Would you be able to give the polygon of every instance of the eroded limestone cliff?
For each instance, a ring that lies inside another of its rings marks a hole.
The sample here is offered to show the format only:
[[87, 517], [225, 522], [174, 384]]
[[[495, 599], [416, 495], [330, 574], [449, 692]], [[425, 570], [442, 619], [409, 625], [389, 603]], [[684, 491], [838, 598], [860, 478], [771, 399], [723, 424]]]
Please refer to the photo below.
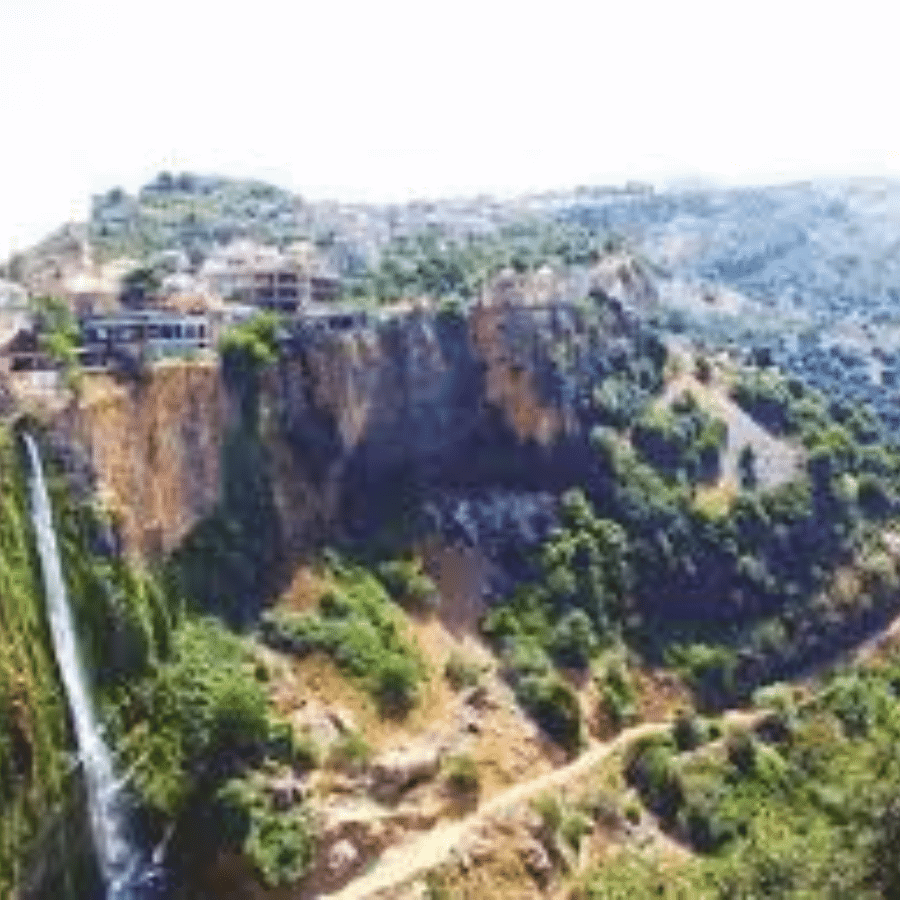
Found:
[[[294, 553], [341, 530], [366, 527], [407, 490], [458, 489], [494, 484], [535, 489], [576, 479], [583, 462], [590, 419], [589, 390], [642, 337], [617, 302], [600, 298], [583, 305], [520, 306], [500, 305], [476, 308], [467, 315], [414, 313], [345, 330], [297, 326], [284, 342], [278, 362], [264, 372], [256, 385], [259, 433], [285, 551]], [[168, 554], [219, 505], [227, 473], [221, 460], [228, 433], [248, 426], [239, 413], [241, 406], [216, 363], [187, 361], [156, 367], [138, 382], [91, 375], [81, 396], [55, 421], [54, 435], [101, 501], [115, 515], [126, 550], [137, 558]]]
[[221, 454], [224, 435], [234, 416], [233, 405], [224, 389], [218, 365], [213, 362], [183, 362], [160, 365], [139, 381], [118, 380], [101, 374], [86, 377], [80, 397], [71, 403], [54, 423], [53, 438], [71, 461], [73, 472], [89, 483], [98, 500], [113, 515], [126, 550], [133, 556], [145, 558], [171, 552], [198, 521], [210, 513], [219, 500], [221, 484]]

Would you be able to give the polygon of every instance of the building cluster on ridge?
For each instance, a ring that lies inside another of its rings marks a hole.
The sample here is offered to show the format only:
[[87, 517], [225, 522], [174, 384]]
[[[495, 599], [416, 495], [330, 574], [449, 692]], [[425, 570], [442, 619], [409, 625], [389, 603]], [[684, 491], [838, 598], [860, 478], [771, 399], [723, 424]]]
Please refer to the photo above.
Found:
[[40, 339], [41, 317], [32, 301], [48, 296], [70, 311], [77, 333], [78, 362], [85, 368], [111, 368], [123, 361], [141, 362], [204, 351], [214, 347], [222, 330], [263, 310], [291, 317], [320, 316], [340, 298], [341, 282], [310, 242], [297, 242], [283, 250], [242, 239], [214, 249], [198, 266], [192, 267], [185, 253], [178, 250], [160, 252], [143, 264], [136, 260], [123, 258], [102, 264], [95, 261], [89, 241], [73, 234], [70, 244], [50, 260], [20, 272], [20, 281], [0, 280], [0, 351], [5, 369], [18, 372], [55, 369], [58, 363], [47, 354]]

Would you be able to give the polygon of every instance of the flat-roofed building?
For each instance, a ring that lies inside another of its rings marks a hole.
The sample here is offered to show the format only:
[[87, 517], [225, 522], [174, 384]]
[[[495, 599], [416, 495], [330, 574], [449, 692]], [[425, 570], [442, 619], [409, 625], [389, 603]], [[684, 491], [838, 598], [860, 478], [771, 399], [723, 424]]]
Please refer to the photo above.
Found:
[[237, 241], [213, 252], [201, 268], [200, 273], [212, 290], [227, 301], [292, 314], [308, 304], [335, 300], [340, 292], [340, 279], [327, 268], [314, 246], [305, 242], [282, 251], [274, 247], [258, 245], [248, 241]]
[[214, 346], [213, 330], [208, 316], [201, 314], [183, 314], [171, 311], [147, 309], [84, 317], [80, 323], [80, 363], [86, 368], [105, 368], [121, 364], [135, 364], [154, 361], [168, 357], [190, 355], [208, 350]]

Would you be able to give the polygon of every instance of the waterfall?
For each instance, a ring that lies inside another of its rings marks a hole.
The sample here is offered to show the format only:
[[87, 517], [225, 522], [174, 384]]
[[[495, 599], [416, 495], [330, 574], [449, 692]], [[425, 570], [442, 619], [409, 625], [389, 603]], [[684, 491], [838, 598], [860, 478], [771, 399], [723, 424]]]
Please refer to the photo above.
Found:
[[65, 584], [42, 463], [36, 443], [30, 435], [23, 434], [30, 464], [30, 493], [32, 517], [43, 578], [46, 603], [52, 642], [71, 714], [79, 758], [84, 778], [90, 827], [100, 872], [104, 882], [107, 900], [136, 900], [154, 895], [160, 876], [159, 869], [132, 837], [130, 828], [131, 808], [124, 787], [116, 778], [112, 757], [97, 720], [79, 651], [72, 613]]

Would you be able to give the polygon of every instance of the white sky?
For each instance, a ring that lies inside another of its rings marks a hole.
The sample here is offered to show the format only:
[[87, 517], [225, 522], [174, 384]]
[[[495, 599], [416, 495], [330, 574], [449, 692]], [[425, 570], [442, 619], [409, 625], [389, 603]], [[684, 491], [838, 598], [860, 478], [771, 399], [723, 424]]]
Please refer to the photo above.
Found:
[[0, 259], [12, 248], [26, 246], [63, 221], [85, 216], [89, 195], [118, 184], [132, 190], [163, 168], [266, 178], [314, 198], [395, 199], [488, 191], [507, 193], [548, 187], [707, 175], [725, 181], [771, 181], [822, 174], [900, 173], [900, 117], [897, 113], [896, 25], [887, 2], [676, 0], [544, 0], [459, 0], [439, 4], [416, 0], [255, 0], [238, 3], [233, 0], [0, 0]]

